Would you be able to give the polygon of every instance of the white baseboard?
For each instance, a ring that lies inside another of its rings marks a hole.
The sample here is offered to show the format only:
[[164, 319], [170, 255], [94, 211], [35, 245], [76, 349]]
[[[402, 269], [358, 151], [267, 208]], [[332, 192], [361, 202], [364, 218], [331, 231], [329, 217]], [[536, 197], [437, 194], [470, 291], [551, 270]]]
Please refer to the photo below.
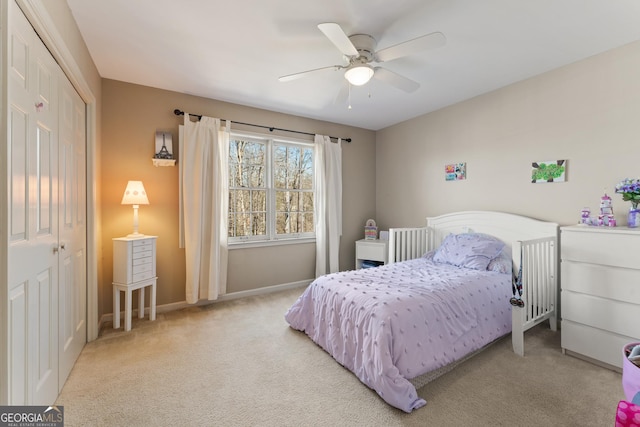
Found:
[[[240, 291], [222, 295], [216, 300], [200, 300], [194, 304], [189, 304], [185, 301], [166, 304], [156, 306], [156, 314], [169, 312], [189, 307], [202, 306], [242, 298], [261, 295], [307, 286], [313, 281], [311, 280], [305, 280], [303, 281], [293, 282], [285, 284], [269, 286], [250, 290]], [[113, 313], [109, 313], [101, 316], [98, 330], [100, 330], [106, 322], [113, 322]], [[137, 317], [138, 309], [132, 309], [132, 318]], [[148, 314], [150, 308], [146, 307], [145, 314]]]

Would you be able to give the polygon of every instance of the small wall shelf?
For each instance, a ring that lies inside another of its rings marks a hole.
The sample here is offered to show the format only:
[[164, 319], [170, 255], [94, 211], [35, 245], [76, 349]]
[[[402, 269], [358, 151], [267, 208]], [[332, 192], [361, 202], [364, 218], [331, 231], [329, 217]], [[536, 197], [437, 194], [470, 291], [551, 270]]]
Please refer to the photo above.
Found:
[[153, 165], [157, 167], [160, 166], [175, 166], [176, 159], [164, 159], [152, 158], [153, 164]]

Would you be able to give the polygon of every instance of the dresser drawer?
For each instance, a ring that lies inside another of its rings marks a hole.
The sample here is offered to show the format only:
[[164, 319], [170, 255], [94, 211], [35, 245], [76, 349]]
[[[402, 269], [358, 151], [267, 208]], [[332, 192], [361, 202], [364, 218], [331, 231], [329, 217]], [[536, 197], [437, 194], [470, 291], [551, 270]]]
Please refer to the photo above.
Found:
[[146, 257], [136, 258], [132, 260], [132, 266], [136, 266], [146, 264], [152, 264], [153, 260], [152, 256], [150, 256]]
[[563, 290], [571, 291], [600, 297], [613, 300], [640, 305], [640, 270], [607, 266], [563, 260], [561, 267], [561, 281]]
[[139, 248], [146, 248], [150, 249], [152, 248], [154, 243], [154, 239], [137, 239], [139, 240], [132, 241], [132, 247], [134, 248], [134, 252]]
[[153, 256], [153, 249], [151, 248], [144, 248], [144, 250], [140, 250], [136, 252], [134, 247], [134, 249], [132, 253], [132, 259], [148, 258]]
[[640, 233], [626, 229], [615, 230], [603, 229], [597, 227], [578, 229], [574, 228], [562, 228], [561, 245], [562, 261], [567, 260], [612, 266], [640, 268]]
[[386, 241], [365, 241], [361, 240], [356, 243], [356, 258], [359, 259], [386, 262], [387, 258], [388, 247]]
[[640, 319], [640, 305], [627, 303], [585, 294], [577, 293], [563, 289], [561, 296], [562, 320], [568, 320], [602, 330], [625, 336], [631, 337], [635, 340], [640, 340], [640, 330], [637, 319]]
[[140, 273], [152, 271], [153, 267], [152, 263], [151, 262], [147, 262], [147, 263], [140, 264], [138, 265], [134, 265], [132, 268], [132, 274], [136, 275]]
[[131, 282], [134, 283], [143, 280], [155, 277], [155, 276], [151, 270], [143, 272], [142, 272], [135, 274], [132, 275], [132, 279]]
[[625, 344], [636, 341], [631, 337], [623, 336], [566, 320], [562, 320], [561, 327], [561, 348], [569, 350], [622, 369], [622, 349]]

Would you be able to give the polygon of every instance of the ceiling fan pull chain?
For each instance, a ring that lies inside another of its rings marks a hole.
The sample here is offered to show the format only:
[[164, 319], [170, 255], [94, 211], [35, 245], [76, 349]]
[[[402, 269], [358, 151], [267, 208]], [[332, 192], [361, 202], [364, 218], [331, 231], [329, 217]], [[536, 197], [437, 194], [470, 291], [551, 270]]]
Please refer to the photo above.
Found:
[[352, 86], [349, 82], [348, 84], [348, 109], [350, 110], [352, 109], [351, 102], [351, 86]]

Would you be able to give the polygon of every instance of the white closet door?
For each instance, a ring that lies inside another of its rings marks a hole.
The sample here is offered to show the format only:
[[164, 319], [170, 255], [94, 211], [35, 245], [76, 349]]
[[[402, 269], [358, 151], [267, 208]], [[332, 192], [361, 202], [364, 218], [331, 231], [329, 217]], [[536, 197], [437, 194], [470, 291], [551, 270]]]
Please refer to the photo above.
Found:
[[66, 77], [60, 80], [59, 139], [59, 224], [60, 259], [59, 270], [59, 316], [60, 390], [70, 372], [86, 341], [86, 174], [86, 156], [85, 105]]
[[8, 239], [8, 299], [7, 303], [8, 323], [8, 405], [52, 405], [86, 341], [86, 158], [85, 105], [60, 68], [15, 3], [11, 0], [8, 4], [9, 14], [9, 36], [7, 53], [9, 130], [8, 165], [9, 192]]
[[10, 36], [8, 53], [9, 95], [9, 169], [10, 191], [8, 300], [9, 334], [9, 405], [50, 404], [55, 400], [58, 392], [58, 210], [57, 201], [58, 147], [57, 86], [58, 66], [45, 48], [24, 16], [14, 3], [10, 2]]

